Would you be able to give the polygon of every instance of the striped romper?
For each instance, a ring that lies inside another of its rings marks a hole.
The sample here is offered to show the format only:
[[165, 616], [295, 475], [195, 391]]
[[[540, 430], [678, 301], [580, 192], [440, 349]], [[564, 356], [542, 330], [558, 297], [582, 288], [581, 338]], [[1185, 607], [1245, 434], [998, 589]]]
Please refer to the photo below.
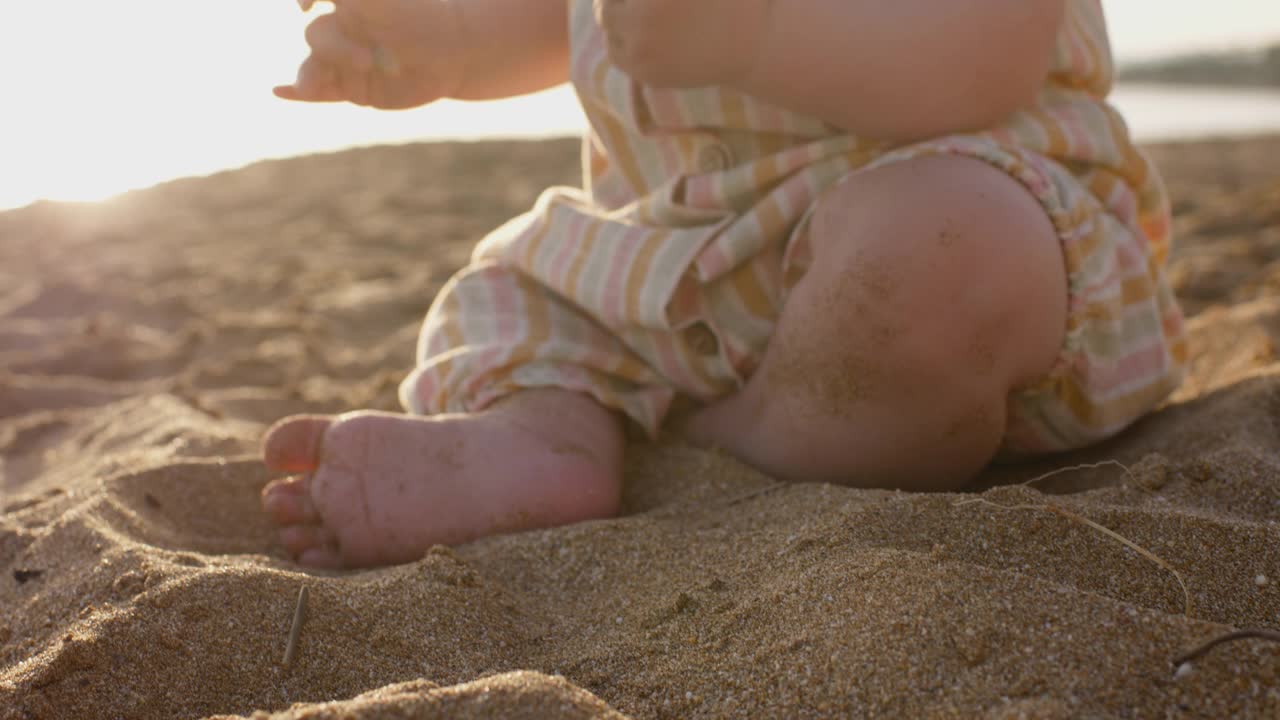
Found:
[[590, 123], [583, 150], [584, 189], [552, 188], [542, 194], [533, 209], [498, 228], [477, 244], [470, 264], [451, 279], [435, 299], [420, 334], [417, 367], [401, 386], [401, 400], [411, 413], [474, 412], [521, 388], [554, 387], [585, 392], [654, 436], [676, 400], [705, 402], [739, 390], [761, 360], [795, 273], [789, 250], [820, 193], [853, 173], [920, 156], [947, 153], [980, 158], [1019, 181], [1038, 199], [1057, 230], [1066, 262], [1070, 293], [1066, 340], [1049, 376], [1011, 396], [1003, 454], [1041, 453], [1084, 446], [1113, 435], [1154, 407], [1177, 386], [1188, 356], [1181, 316], [1163, 271], [1171, 237], [1167, 201], [1156, 170], [1131, 142], [1121, 117], [1104, 101], [1113, 80], [1110, 54], [1100, 0], [1069, 0], [1052, 71], [1035, 104], [987, 131], [895, 145], [852, 136], [820, 121], [724, 88], [660, 89], [640, 85], [608, 61], [603, 32], [594, 19], [591, 0], [572, 0], [570, 24], [572, 81]]

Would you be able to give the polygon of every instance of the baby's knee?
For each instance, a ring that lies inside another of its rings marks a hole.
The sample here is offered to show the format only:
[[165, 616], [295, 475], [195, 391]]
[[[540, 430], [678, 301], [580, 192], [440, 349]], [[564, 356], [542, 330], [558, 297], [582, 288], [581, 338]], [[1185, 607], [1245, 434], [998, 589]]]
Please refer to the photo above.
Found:
[[857, 173], [826, 194], [815, 209], [808, 240], [813, 254], [812, 280], [825, 286], [852, 323], [878, 323], [885, 341], [900, 336], [914, 341], [896, 343], [897, 351], [919, 354], [923, 360], [943, 354], [960, 363], [967, 359], [988, 364], [1007, 357], [1010, 374], [1021, 377], [1051, 365], [1066, 326], [1066, 271], [1057, 235], [1045, 209], [1019, 182], [987, 163], [967, 157], [939, 155], [917, 158]]

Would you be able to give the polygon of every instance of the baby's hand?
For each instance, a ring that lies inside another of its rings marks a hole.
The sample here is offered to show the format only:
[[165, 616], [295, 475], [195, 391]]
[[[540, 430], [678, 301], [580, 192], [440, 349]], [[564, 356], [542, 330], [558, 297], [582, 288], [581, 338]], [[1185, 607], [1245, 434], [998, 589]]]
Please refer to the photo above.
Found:
[[750, 73], [764, 36], [772, 0], [594, 0], [596, 15], [606, 34], [610, 59], [639, 82], [660, 87], [692, 87], [712, 85], [730, 85]]
[[[461, 86], [466, 68], [466, 56], [454, 3], [441, 0], [334, 0], [335, 11], [312, 20], [305, 33], [310, 53], [300, 67], [294, 84], [275, 87], [274, 93], [283, 99], [313, 102], [348, 102], [385, 109], [403, 109], [422, 105], [451, 95]], [[297, 0], [305, 12], [318, 0]]]

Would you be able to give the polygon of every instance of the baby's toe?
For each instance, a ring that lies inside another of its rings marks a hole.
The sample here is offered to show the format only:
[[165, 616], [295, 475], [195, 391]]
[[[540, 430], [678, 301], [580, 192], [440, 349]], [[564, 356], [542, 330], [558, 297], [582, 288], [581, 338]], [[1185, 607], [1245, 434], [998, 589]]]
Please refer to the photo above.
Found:
[[271, 469], [278, 472], [310, 472], [319, 465], [324, 436], [333, 421], [331, 417], [299, 415], [280, 420], [265, 433], [262, 443], [262, 451], [265, 464]]
[[290, 477], [269, 482], [262, 490], [262, 504], [265, 511], [270, 515], [276, 524], [286, 525], [317, 523], [321, 519], [310, 497], [307, 480], [302, 477]]
[[336, 538], [321, 525], [290, 525], [281, 529], [279, 533], [280, 540], [290, 555], [300, 560], [309, 553], [318, 552], [330, 552], [336, 556]]

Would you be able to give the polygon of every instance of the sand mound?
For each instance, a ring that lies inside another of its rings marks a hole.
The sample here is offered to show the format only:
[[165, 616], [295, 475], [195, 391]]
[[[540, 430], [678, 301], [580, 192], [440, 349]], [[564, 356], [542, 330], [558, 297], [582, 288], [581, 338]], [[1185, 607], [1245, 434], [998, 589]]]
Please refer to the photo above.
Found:
[[[1237, 628], [1280, 628], [1280, 138], [1155, 147], [1170, 179], [1181, 240], [1172, 268], [1192, 318], [1193, 376], [1168, 406], [1105, 446], [1031, 465], [993, 469], [973, 494], [927, 495], [775, 483], [726, 457], [671, 444], [633, 448], [622, 518], [432, 550], [417, 563], [362, 573], [306, 573], [284, 559], [256, 502], [267, 474], [252, 456], [264, 424], [290, 412], [395, 407], [395, 385], [412, 360], [414, 334], [431, 297], [484, 231], [526, 207], [543, 185], [575, 181], [576, 142], [486, 143], [377, 148], [270, 163], [135, 193], [101, 206], [35, 205], [0, 217], [0, 718], [333, 717], [725, 717], [829, 716], [1043, 718], [1122, 716], [1274, 717], [1280, 714], [1280, 644], [1252, 638], [1221, 646], [1177, 671], [1173, 659], [1211, 637]], [[309, 594], [292, 665], [282, 663], [299, 587]], [[1016, 484], [1073, 464], [1091, 466], [1024, 485]]]

